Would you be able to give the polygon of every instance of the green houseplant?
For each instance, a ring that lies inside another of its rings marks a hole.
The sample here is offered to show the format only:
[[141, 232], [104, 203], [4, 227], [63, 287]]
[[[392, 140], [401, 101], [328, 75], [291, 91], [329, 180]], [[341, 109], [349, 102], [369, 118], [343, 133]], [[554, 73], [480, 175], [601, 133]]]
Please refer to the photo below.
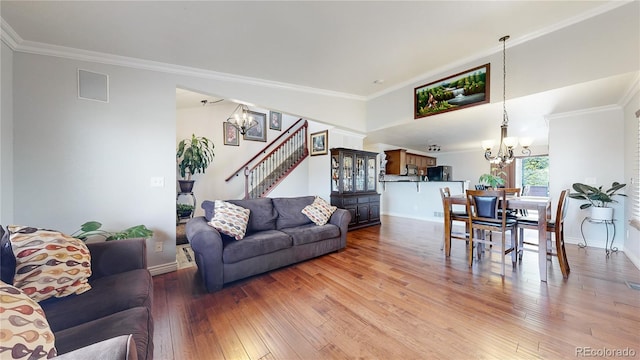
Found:
[[606, 190], [603, 190], [603, 186], [596, 187], [580, 183], [573, 183], [572, 188], [576, 191], [569, 194], [569, 198], [588, 201], [580, 206], [580, 209], [592, 208], [591, 217], [592, 219], [601, 220], [611, 220], [613, 217], [613, 209], [608, 207], [609, 203], [618, 202], [613, 197], [614, 195], [625, 196], [627, 195], [616, 193], [627, 185], [616, 182], [613, 182], [610, 188]]
[[494, 173], [487, 173], [480, 175], [479, 179], [479, 183], [495, 189], [500, 186], [505, 184], [505, 180], [503, 177], [506, 173], [495, 168], [491, 171]]
[[191, 138], [181, 140], [178, 144], [176, 158], [180, 174], [183, 179], [179, 181], [182, 192], [191, 192], [193, 187], [194, 180], [191, 180], [191, 174], [204, 173], [208, 166], [212, 163], [214, 156], [214, 146], [213, 142], [205, 137], [197, 137], [193, 133]]
[[145, 225], [139, 225], [133, 226], [118, 232], [111, 232], [101, 229], [102, 223], [95, 221], [89, 221], [81, 225], [80, 229], [70, 235], [73, 237], [85, 241], [90, 237], [95, 236], [102, 236], [106, 241], [133, 238], [148, 238], [153, 235], [153, 231], [149, 230]]
[[178, 219], [185, 218], [189, 218], [194, 210], [194, 206], [189, 204], [177, 204], [176, 207]]

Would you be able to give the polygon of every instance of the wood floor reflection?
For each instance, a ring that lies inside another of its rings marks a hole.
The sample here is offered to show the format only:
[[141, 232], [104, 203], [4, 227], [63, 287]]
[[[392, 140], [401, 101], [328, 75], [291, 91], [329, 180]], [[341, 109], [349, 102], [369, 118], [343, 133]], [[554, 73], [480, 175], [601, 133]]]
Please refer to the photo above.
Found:
[[223, 290], [210, 294], [205, 292], [194, 267], [154, 277], [155, 359], [347, 359], [356, 358], [379, 359], [575, 359], [580, 351], [594, 351], [602, 349], [634, 351], [634, 358], [640, 357], [640, 291], [629, 288], [624, 281], [640, 282], [640, 272], [620, 251], [607, 259], [603, 249], [591, 248], [581, 249], [574, 245], [566, 244], [572, 274], [564, 280], [556, 258], [548, 263], [548, 283], [539, 282], [536, 253], [526, 251], [522, 262], [512, 269], [509, 265], [504, 279], [500, 275], [498, 254], [484, 258], [468, 267], [464, 241], [453, 241], [451, 258], [446, 258], [441, 250], [442, 224], [385, 216], [382, 225], [349, 232], [345, 250], [227, 285]]

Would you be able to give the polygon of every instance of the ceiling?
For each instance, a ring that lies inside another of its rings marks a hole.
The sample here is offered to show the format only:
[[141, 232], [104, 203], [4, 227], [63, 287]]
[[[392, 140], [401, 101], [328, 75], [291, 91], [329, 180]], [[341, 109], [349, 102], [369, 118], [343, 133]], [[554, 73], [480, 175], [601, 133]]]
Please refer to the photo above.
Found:
[[[424, 78], [438, 69], [447, 69], [453, 63], [475, 59], [502, 51], [498, 39], [508, 30], [511, 44], [518, 44], [560, 27], [619, 6], [622, 2], [608, 1], [272, 1], [4, 1], [0, 2], [0, 15], [21, 40], [30, 45], [48, 44], [176, 65], [318, 91], [365, 101]], [[430, 142], [436, 142], [449, 152], [478, 145], [478, 133], [469, 133], [470, 128], [487, 129], [486, 123], [467, 124], [457, 113], [476, 114], [496, 125], [492, 135], [497, 136], [501, 105], [495, 103], [437, 116], [447, 117], [448, 121], [430, 126], [426, 136], [423, 122], [414, 122], [367, 133], [366, 142], [392, 144], [399, 147], [422, 149]], [[603, 79], [594, 79], [594, 83], [514, 99], [508, 111], [514, 127], [526, 127], [543, 145], [546, 140], [546, 125], [543, 120], [549, 109], [545, 106], [549, 97], [562, 98], [564, 104], [574, 104], [577, 94], [585, 94], [576, 108], [592, 108], [594, 103], [612, 104], [616, 102], [635, 79], [633, 74]], [[182, 92], [177, 101], [202, 101], [201, 95]], [[601, 95], [586, 107], [582, 100], [595, 97], [587, 89], [596, 84]], [[497, 115], [480, 116], [480, 112]]]

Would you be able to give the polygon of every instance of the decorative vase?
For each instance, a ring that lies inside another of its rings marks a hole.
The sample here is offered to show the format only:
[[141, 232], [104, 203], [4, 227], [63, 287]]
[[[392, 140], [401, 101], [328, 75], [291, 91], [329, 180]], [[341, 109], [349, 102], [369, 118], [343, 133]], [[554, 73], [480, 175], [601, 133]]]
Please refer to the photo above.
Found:
[[178, 181], [180, 188], [180, 192], [183, 193], [191, 193], [192, 191], [195, 180], [178, 180]]
[[592, 207], [591, 212], [591, 219], [594, 220], [607, 221], [611, 221], [613, 218], [613, 208], [601, 207]]

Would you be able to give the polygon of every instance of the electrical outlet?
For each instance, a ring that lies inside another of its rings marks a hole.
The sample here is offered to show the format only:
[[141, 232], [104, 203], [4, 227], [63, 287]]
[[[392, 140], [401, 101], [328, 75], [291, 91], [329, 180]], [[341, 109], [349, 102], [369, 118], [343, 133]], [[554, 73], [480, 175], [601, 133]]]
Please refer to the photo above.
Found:
[[155, 251], [158, 252], [162, 252], [163, 250], [163, 242], [158, 241], [157, 243], [156, 241], [155, 247]]

